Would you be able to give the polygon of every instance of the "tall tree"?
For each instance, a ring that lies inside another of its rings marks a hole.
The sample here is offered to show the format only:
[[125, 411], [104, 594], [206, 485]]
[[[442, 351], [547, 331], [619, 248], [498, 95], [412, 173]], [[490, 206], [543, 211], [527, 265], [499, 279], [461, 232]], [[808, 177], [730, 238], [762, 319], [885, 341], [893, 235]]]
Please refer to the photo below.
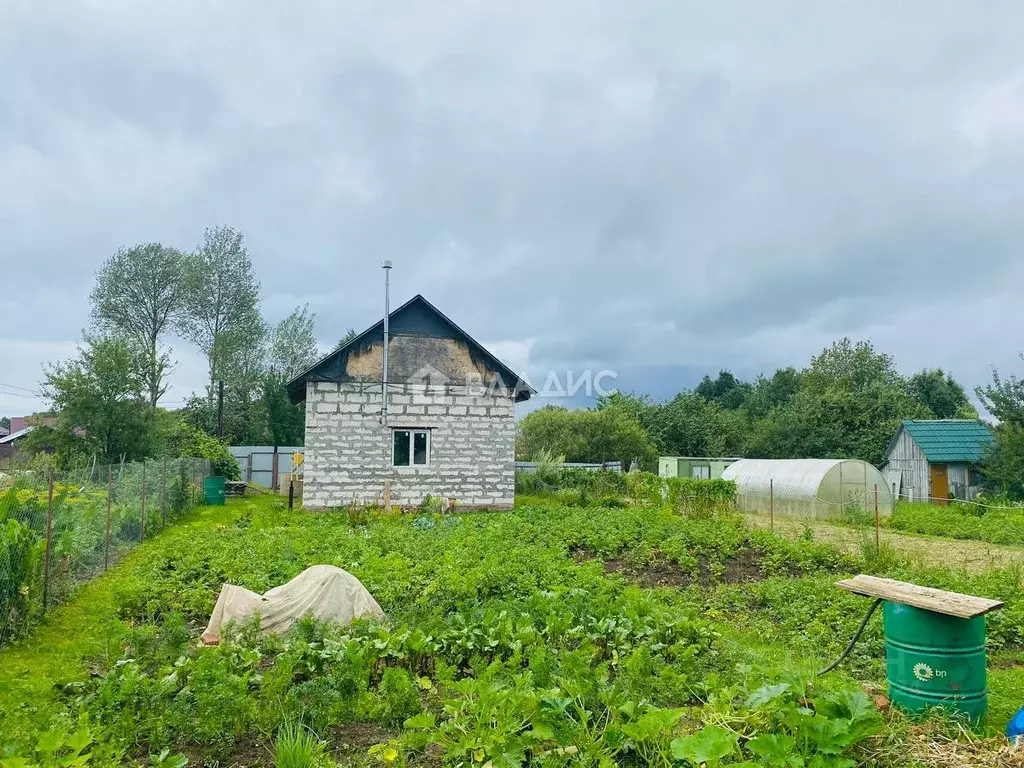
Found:
[[270, 370], [287, 381], [309, 367], [319, 359], [320, 355], [315, 333], [315, 314], [310, 312], [307, 304], [295, 309], [292, 313], [277, 324], [271, 332], [268, 353]]
[[266, 412], [269, 437], [272, 443], [278, 445], [301, 445], [304, 440], [305, 407], [294, 405], [290, 402], [285, 387], [290, 380], [316, 362], [320, 355], [314, 331], [315, 316], [306, 305], [294, 311], [274, 328], [270, 340], [268, 354], [269, 369], [264, 377], [263, 406]]
[[240, 233], [228, 227], [206, 229], [203, 244], [189, 261], [187, 285], [187, 309], [183, 326], [187, 337], [198, 346], [207, 358], [209, 394], [212, 398], [217, 380], [226, 379], [229, 372], [239, 373], [247, 370], [254, 351], [261, 349], [265, 336], [265, 326], [258, 307], [260, 285], [255, 276], [252, 264]]
[[715, 380], [705, 374], [699, 385], [695, 388], [694, 393], [708, 401], [729, 409], [737, 409], [743, 406], [752, 389], [751, 384], [739, 380], [728, 370], [722, 369]]
[[335, 350], [339, 349], [348, 343], [358, 335], [356, 331], [352, 328], [348, 328], [345, 333], [335, 346]]
[[774, 408], [787, 405], [794, 399], [802, 387], [802, 374], [793, 367], [784, 367], [776, 370], [770, 378], [762, 375], [755, 380], [752, 391], [745, 402], [751, 420], [764, 419]]
[[997, 492], [1004, 493], [1014, 500], [1024, 499], [1024, 427], [1014, 422], [1006, 422], [996, 426], [994, 443], [984, 456], [984, 473], [986, 486]]
[[143, 386], [152, 408], [167, 389], [165, 381], [171, 369], [170, 349], [161, 349], [161, 340], [180, 323], [186, 302], [185, 257], [180, 251], [154, 242], [128, 248], [121, 248], [105, 262], [96, 275], [96, 281], [90, 297], [93, 321], [101, 332], [122, 336], [136, 349]]
[[892, 357], [875, 351], [870, 342], [853, 342], [845, 337], [825, 348], [802, 374], [799, 389], [786, 404], [774, 408], [767, 415], [754, 423], [748, 449], [750, 455], [769, 458], [859, 458], [871, 463], [879, 463], [887, 443], [903, 418], [929, 418], [933, 415], [925, 406], [910, 395], [906, 380], [898, 374]]
[[119, 337], [87, 338], [75, 359], [53, 364], [44, 369], [45, 379], [42, 392], [52, 401], [57, 417], [54, 429], [58, 452], [66, 457], [78, 454], [96, 454], [101, 461], [113, 462], [123, 456], [130, 460], [144, 458], [152, 448], [154, 433], [153, 411], [144, 394], [143, 382], [128, 344]]
[[787, 405], [776, 408], [765, 418], [754, 424], [748, 447], [750, 456], [768, 458], [859, 458], [875, 465], [881, 461], [886, 445], [904, 418], [930, 418], [931, 414], [925, 407], [909, 396], [904, 387], [878, 382], [857, 391], [844, 386], [802, 389]]
[[262, 401], [263, 383], [265, 378], [266, 340], [262, 333], [257, 341], [236, 345], [223, 363], [221, 377], [225, 383], [225, 437], [237, 444], [264, 444], [267, 440], [267, 415]]
[[840, 387], [857, 391], [864, 390], [875, 384], [902, 386], [903, 381], [896, 369], [893, 357], [876, 351], [870, 341], [853, 342], [847, 336], [826, 347], [819, 355], [812, 358], [811, 364], [804, 374], [804, 385], [821, 390], [831, 387]]
[[617, 390], [610, 393], [601, 395], [596, 398], [595, 409], [600, 410], [611, 408], [618, 408], [626, 410], [644, 429], [650, 432], [654, 419], [655, 401], [653, 397], [646, 393], [639, 394], [634, 392], [625, 393]]
[[690, 456], [732, 456], [742, 452], [742, 444], [745, 431], [745, 415], [740, 411], [726, 408], [695, 393], [681, 392], [672, 400], [656, 406], [649, 423], [649, 431], [661, 455]]
[[985, 409], [1003, 424], [1012, 424], [1024, 428], [1024, 381], [1011, 374], [1008, 378], [1001, 377], [997, 369], [993, 369], [992, 378], [992, 383], [988, 386], [976, 388], [975, 392]]
[[[306, 305], [298, 308], [269, 331], [265, 340], [234, 349], [232, 355], [222, 364], [220, 377], [225, 381], [223, 438], [231, 444], [254, 444], [301, 445], [304, 437], [304, 408], [290, 404], [285, 388], [289, 380], [316, 361], [319, 351], [314, 331], [315, 316]], [[192, 397], [185, 408], [183, 416], [189, 424], [210, 434], [217, 434], [219, 425], [215, 398]]]
[[569, 462], [587, 462], [620, 461], [627, 465], [636, 459], [647, 462], [653, 461], [657, 455], [648, 435], [626, 409], [616, 406], [593, 410], [569, 410], [556, 406], [546, 406], [525, 416], [518, 425], [516, 453], [521, 460], [533, 460], [543, 452], [562, 456]]
[[908, 389], [912, 397], [929, 409], [934, 416], [939, 419], [958, 418], [977, 418], [977, 414], [964, 389], [952, 376], [939, 368], [923, 369], [908, 379]]

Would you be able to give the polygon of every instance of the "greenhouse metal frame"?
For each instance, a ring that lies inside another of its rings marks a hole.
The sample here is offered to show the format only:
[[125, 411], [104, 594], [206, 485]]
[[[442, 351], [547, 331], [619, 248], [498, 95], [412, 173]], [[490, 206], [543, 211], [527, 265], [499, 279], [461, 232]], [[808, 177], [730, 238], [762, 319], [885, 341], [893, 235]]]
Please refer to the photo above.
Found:
[[874, 514], [876, 502], [879, 516], [891, 515], [893, 508], [893, 495], [886, 481], [878, 469], [864, 461], [849, 459], [795, 459], [789, 460], [743, 459], [727, 467], [721, 479], [735, 481], [737, 506], [744, 511], [819, 519], [836, 518], [865, 513]]

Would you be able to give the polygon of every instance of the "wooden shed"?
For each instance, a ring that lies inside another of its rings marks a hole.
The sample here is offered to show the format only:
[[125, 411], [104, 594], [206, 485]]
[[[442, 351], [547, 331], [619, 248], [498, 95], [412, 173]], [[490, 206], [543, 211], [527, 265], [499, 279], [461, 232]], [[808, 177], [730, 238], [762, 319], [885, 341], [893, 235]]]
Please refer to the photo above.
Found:
[[948, 419], [944, 420], [904, 420], [886, 450], [883, 461], [883, 473], [895, 498], [916, 501], [929, 501], [944, 506], [950, 498], [971, 499], [981, 490], [982, 479], [980, 465], [983, 454], [993, 441], [991, 429], [982, 421], [975, 419]]

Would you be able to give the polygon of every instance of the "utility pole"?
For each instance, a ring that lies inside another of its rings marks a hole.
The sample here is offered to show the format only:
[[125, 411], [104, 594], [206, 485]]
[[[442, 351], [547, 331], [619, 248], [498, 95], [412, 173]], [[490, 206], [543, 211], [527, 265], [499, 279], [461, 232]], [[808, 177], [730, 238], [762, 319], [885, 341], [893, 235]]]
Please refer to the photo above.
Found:
[[224, 388], [224, 381], [220, 380], [218, 384], [218, 436], [223, 439], [223, 410]]

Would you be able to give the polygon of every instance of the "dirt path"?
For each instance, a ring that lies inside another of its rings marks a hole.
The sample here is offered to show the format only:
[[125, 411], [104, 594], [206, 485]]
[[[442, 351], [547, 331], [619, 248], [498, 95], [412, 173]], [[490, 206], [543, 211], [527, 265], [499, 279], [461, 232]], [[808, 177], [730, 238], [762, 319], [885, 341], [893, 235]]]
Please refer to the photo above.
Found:
[[[881, 540], [909, 558], [915, 566], [925, 566], [962, 567], [973, 574], [997, 568], [1018, 565], [1024, 566], [1024, 548], [992, 544], [985, 542], [905, 534], [882, 528], [880, 534]], [[793, 540], [802, 535], [807, 527], [812, 528], [814, 540], [832, 544], [845, 551], [860, 555], [864, 546], [872, 546], [874, 542], [874, 528], [859, 528], [818, 521], [808, 523], [801, 519], [776, 516], [774, 532]], [[747, 526], [768, 529], [771, 523], [768, 516], [755, 513], [743, 513]]]

